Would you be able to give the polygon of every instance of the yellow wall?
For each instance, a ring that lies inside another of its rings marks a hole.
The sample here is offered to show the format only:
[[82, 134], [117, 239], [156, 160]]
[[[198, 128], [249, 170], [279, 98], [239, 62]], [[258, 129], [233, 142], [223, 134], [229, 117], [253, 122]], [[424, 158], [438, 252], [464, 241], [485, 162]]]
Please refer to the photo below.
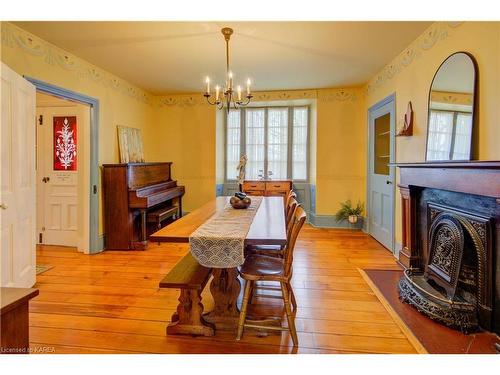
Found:
[[[451, 54], [458, 51], [470, 52], [476, 59], [478, 64], [479, 90], [478, 122], [479, 126], [479, 160], [500, 160], [500, 52], [500, 22], [481, 22], [447, 23], [438, 22], [433, 24], [418, 38], [368, 83], [367, 88], [366, 109], [392, 93], [396, 93], [396, 112], [398, 128], [402, 125], [402, 120], [408, 101], [412, 102], [415, 117], [413, 137], [396, 137], [396, 161], [403, 162], [424, 161], [427, 124], [428, 93], [434, 74], [442, 62]], [[401, 242], [400, 207], [399, 192], [396, 196], [396, 241]]]
[[[19, 74], [27, 76], [98, 99], [100, 104], [99, 121], [99, 164], [119, 162], [116, 126], [121, 125], [143, 129], [145, 156], [147, 160], [151, 159], [150, 148], [150, 142], [157, 142], [151, 130], [152, 126], [153, 108], [151, 104], [151, 95], [119, 78], [41, 39], [36, 37], [9, 23], [1, 22], [2, 39], [1, 50], [1, 60]], [[102, 204], [100, 204], [100, 220], [99, 233], [103, 234]]]
[[154, 118], [154, 128], [152, 132], [156, 142], [150, 144], [149, 155], [154, 160], [167, 160], [173, 162], [172, 171], [173, 178], [186, 187], [186, 191], [183, 202], [183, 210], [190, 212], [215, 196], [216, 173], [215, 163], [216, 159], [216, 139], [215, 135], [216, 129], [216, 111], [214, 107], [206, 104], [200, 98], [199, 94], [179, 95], [156, 98]]
[[317, 123], [317, 157], [316, 188], [317, 192], [316, 211], [317, 215], [333, 215], [339, 208], [339, 202], [350, 199], [354, 202], [365, 202], [366, 192], [366, 120], [364, 91], [360, 88], [343, 90], [318, 90]]

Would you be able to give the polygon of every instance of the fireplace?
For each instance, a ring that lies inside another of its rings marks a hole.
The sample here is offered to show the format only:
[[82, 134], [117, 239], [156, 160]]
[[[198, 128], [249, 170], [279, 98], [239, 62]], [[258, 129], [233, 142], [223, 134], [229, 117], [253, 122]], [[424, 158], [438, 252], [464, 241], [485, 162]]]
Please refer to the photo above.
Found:
[[468, 333], [479, 329], [483, 329], [500, 333], [500, 267], [498, 246], [500, 237], [500, 162], [468, 162], [464, 163], [430, 163], [398, 164], [400, 171], [400, 190], [402, 199], [403, 241], [399, 259], [405, 270], [398, 286], [401, 299], [432, 319], [448, 326]]

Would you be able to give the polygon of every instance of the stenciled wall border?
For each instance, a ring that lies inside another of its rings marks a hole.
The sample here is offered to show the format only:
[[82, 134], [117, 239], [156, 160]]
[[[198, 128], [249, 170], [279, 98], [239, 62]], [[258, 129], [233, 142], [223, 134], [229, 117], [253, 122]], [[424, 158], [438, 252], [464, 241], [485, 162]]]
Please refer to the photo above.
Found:
[[360, 87], [356, 88], [354, 87], [352, 88], [325, 89], [318, 90], [318, 99], [322, 102], [336, 102], [334, 101], [343, 102], [353, 102], [357, 101], [360, 97], [364, 95], [363, 91]]
[[[362, 89], [358, 87], [356, 88], [334, 88], [310, 90], [293, 90], [254, 92], [252, 102], [264, 102], [294, 100], [309, 99], [317, 99], [323, 102], [329, 102], [340, 101], [338, 102], [356, 101], [363, 93]], [[208, 105], [202, 93], [193, 93], [191, 94], [177, 94], [165, 95], [156, 97], [158, 107], [190, 107], [198, 105]]]
[[440, 41], [446, 39], [449, 35], [449, 30], [456, 28], [464, 24], [464, 22], [435, 22], [402, 52], [369, 81], [366, 87], [366, 93], [369, 94], [375, 91], [407, 67], [412, 64], [413, 61], [421, 57], [424, 52], [429, 50], [435, 46]]
[[96, 83], [100, 83], [106, 88], [111, 89], [145, 104], [151, 104], [152, 100], [152, 95], [140, 88], [130, 84], [126, 81], [117, 77], [94, 65], [18, 27], [8, 22], [1, 22], [1, 42], [2, 48], [17, 48], [30, 55], [42, 59], [47, 65], [56, 66], [66, 71], [74, 74], [80, 79], [87, 79]]

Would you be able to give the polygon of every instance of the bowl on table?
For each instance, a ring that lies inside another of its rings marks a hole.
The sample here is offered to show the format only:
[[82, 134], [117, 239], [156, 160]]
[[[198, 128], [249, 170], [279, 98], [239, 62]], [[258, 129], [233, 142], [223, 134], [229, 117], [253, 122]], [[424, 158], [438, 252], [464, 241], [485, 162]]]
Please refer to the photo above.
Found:
[[248, 197], [243, 193], [236, 193], [235, 196], [231, 196], [230, 202], [231, 206], [235, 209], [245, 209], [249, 207], [251, 203], [251, 199]]

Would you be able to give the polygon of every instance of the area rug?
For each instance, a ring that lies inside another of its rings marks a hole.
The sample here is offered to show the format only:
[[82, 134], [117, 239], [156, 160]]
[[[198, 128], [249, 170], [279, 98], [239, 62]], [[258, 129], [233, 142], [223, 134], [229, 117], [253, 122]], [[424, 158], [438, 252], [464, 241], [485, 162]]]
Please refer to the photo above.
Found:
[[397, 286], [399, 280], [402, 275], [402, 270], [389, 270], [359, 269], [359, 271], [374, 293], [415, 348], [419, 353], [442, 354], [478, 354], [497, 353], [494, 344], [500, 342], [499, 337], [493, 333], [485, 332], [480, 332], [467, 335], [442, 325], [428, 318], [409, 305], [400, 301]]
[[36, 265], [36, 273], [37, 275], [47, 271], [53, 268], [55, 266], [49, 265]]

